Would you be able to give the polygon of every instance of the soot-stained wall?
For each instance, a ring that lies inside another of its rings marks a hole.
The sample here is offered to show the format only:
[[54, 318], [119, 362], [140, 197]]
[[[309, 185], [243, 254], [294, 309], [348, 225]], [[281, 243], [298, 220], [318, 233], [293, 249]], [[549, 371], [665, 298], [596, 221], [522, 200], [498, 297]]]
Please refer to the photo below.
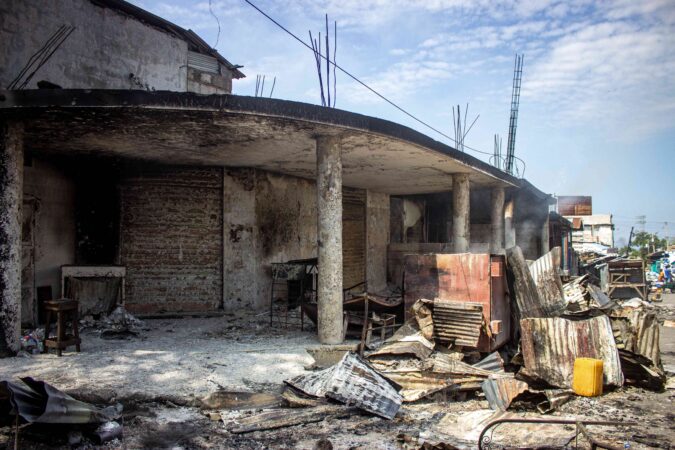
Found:
[[224, 283], [223, 287], [224, 309], [233, 311], [242, 308], [261, 309], [267, 305], [271, 280], [271, 263], [316, 257], [316, 238], [317, 228], [315, 183], [308, 180], [251, 169], [226, 168], [223, 181], [224, 243]]
[[75, 263], [76, 237], [75, 212], [75, 182], [64, 165], [44, 159], [36, 158], [27, 158], [28, 166], [24, 167], [24, 217], [31, 215], [34, 226], [32, 239], [24, 238], [24, 248], [30, 240], [33, 244], [34, 284], [36, 288], [44, 286], [50, 286], [53, 298], [59, 298], [61, 291], [61, 279], [60, 266]]
[[127, 266], [126, 303], [130, 311], [140, 313], [210, 311], [220, 308], [222, 299], [222, 254], [223, 245], [222, 168], [203, 168], [155, 167], [136, 170], [124, 174], [120, 182], [120, 264]]

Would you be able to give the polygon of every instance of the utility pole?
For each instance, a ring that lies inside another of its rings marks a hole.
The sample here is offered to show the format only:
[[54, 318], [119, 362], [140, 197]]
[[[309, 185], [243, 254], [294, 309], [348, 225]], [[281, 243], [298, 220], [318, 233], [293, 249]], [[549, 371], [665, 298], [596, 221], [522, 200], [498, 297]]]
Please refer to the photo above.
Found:
[[645, 231], [646, 220], [646, 216], [645, 215], [641, 215], [636, 217], [636, 222], [639, 226], [640, 224], [640, 231], [643, 232]]
[[630, 233], [629, 236], [628, 245], [627, 245], [630, 249], [632, 241], [632, 240], [634, 229], [634, 227], [631, 227]]

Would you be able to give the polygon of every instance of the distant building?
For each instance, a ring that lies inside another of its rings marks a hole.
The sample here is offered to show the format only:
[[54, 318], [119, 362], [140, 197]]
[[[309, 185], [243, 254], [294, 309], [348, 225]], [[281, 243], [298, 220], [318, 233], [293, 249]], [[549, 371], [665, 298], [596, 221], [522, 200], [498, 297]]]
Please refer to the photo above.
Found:
[[599, 249], [598, 245], [610, 248], [614, 247], [614, 227], [611, 214], [593, 214], [592, 203], [592, 196], [558, 196], [558, 213], [572, 223], [572, 245], [575, 250], [579, 252], [591, 251]]

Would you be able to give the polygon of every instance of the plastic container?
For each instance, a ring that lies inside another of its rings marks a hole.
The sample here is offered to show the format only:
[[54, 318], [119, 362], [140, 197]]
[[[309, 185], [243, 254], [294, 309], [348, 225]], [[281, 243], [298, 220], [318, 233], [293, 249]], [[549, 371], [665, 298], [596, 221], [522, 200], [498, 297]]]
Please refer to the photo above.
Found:
[[591, 358], [576, 358], [574, 365], [572, 389], [578, 395], [592, 397], [601, 395], [603, 391], [603, 361]]

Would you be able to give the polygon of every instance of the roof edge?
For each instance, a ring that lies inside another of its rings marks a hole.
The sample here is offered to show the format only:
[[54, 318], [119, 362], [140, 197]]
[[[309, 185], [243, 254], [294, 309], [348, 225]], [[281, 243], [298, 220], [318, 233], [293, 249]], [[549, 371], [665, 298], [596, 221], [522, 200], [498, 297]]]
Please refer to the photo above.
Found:
[[551, 197], [540, 191], [526, 180], [517, 178], [473, 156], [458, 150], [409, 127], [390, 121], [343, 110], [293, 101], [270, 98], [242, 96], [230, 94], [216, 95], [205, 95], [187, 92], [127, 90], [82, 89], [37, 90], [0, 90], [0, 117], [13, 115], [23, 111], [27, 113], [53, 108], [71, 109], [96, 107], [105, 108], [133, 108], [218, 111], [276, 117], [314, 122], [378, 134], [405, 141], [447, 157], [453, 158], [462, 164], [512, 186], [529, 189], [541, 198]]

